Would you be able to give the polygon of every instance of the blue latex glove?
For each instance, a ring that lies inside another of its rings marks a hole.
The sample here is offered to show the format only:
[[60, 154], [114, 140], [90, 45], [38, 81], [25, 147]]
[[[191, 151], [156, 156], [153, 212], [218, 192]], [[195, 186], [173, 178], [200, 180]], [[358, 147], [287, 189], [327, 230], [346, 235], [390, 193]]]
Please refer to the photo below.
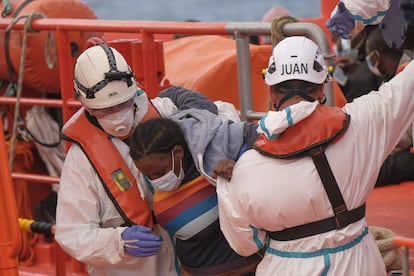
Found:
[[332, 33], [345, 39], [349, 39], [349, 34], [354, 28], [355, 24], [353, 16], [350, 11], [346, 8], [344, 3], [341, 0], [338, 4], [338, 8], [336, 13], [327, 21], [326, 26]]
[[147, 227], [138, 225], [133, 226], [128, 228], [122, 232], [121, 236], [125, 243], [124, 248], [125, 251], [130, 254], [137, 257], [143, 257], [150, 256], [158, 254], [159, 250], [161, 249], [162, 243], [162, 238], [159, 236], [151, 234], [152, 229]]

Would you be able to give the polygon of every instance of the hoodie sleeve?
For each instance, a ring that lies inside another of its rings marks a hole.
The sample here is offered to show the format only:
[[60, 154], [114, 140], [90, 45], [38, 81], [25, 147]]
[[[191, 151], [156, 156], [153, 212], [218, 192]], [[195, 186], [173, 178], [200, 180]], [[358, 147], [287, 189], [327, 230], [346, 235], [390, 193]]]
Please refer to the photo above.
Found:
[[198, 109], [207, 110], [214, 114], [218, 115], [218, 109], [216, 105], [209, 98], [202, 94], [198, 92], [194, 91], [178, 86], [172, 86], [158, 93], [158, 97], [164, 98], [166, 97], [170, 98], [175, 105], [176, 105], [179, 110], [186, 110], [192, 108]]
[[198, 155], [202, 154], [204, 170], [210, 176], [214, 166], [220, 159], [231, 159], [236, 160], [244, 143], [244, 136], [247, 132], [245, 128], [245, 123], [241, 122], [234, 122], [230, 120], [222, 120], [219, 116], [205, 110], [191, 109], [183, 111], [179, 111], [169, 117], [178, 123], [183, 131], [194, 161], [198, 170], [200, 171], [200, 165], [198, 159]]

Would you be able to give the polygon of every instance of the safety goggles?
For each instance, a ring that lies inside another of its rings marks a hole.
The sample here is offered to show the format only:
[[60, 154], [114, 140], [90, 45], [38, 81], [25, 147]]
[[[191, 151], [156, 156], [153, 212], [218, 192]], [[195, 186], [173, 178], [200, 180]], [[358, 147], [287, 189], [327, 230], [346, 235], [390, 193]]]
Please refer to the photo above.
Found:
[[115, 106], [110, 107], [101, 109], [92, 109], [88, 108], [86, 109], [89, 113], [91, 115], [99, 119], [100, 118], [102, 118], [110, 114], [113, 114], [126, 109], [131, 109], [134, 103], [135, 97], [133, 97], [127, 101], [122, 103]]

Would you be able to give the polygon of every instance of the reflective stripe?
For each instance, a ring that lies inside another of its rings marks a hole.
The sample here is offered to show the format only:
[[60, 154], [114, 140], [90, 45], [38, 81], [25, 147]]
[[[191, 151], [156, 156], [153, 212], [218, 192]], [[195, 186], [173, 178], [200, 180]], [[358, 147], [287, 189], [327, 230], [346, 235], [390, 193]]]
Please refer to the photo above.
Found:
[[264, 245], [263, 245], [261, 241], [258, 237], [258, 229], [255, 227], [251, 225], [249, 225], [253, 232], [253, 239], [258, 248], [258, 249], [262, 249]]
[[334, 254], [343, 251], [347, 250], [358, 244], [368, 233], [368, 227], [366, 227], [362, 233], [356, 238], [350, 242], [346, 244], [337, 247], [331, 248], [326, 248], [311, 252], [290, 252], [277, 250], [270, 247], [270, 238], [268, 238], [268, 245], [266, 251], [271, 254], [273, 254], [280, 257], [287, 258], [312, 258], [326, 255], [330, 254]]
[[266, 137], [268, 137], [268, 139], [272, 140], [276, 138], [277, 136], [273, 134], [272, 136], [269, 131], [266, 127], [265, 123], [265, 119], [266, 119], [268, 115], [266, 114], [267, 115], [263, 116], [259, 122], [260, 126], [265, 133]]
[[373, 23], [374, 22], [379, 18], [377, 17], [384, 16], [386, 13], [386, 11], [378, 11], [377, 14], [367, 19], [365, 19], [359, 15], [353, 15], [355, 21], [361, 21], [364, 25], [368, 25]]
[[289, 107], [287, 107], [283, 110], [285, 110], [288, 124], [288, 126], [292, 126], [294, 122], [293, 123], [293, 119], [291, 115], [291, 108]]
[[321, 275], [322, 276], [327, 276], [328, 274], [328, 273], [330, 266], [330, 256], [328, 255], [324, 255], [324, 270]]

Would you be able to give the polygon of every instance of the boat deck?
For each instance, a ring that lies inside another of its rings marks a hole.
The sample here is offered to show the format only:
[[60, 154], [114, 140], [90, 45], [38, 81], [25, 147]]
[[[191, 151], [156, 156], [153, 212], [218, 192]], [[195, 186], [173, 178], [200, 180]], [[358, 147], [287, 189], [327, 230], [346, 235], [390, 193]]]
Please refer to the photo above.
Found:
[[[405, 182], [398, 185], [393, 185], [375, 188], [369, 197], [367, 203], [367, 220], [369, 226], [381, 226], [390, 229], [398, 235], [408, 238], [414, 238], [414, 181], [409, 182]], [[414, 247], [409, 248], [410, 266], [411, 271], [414, 271]]]

